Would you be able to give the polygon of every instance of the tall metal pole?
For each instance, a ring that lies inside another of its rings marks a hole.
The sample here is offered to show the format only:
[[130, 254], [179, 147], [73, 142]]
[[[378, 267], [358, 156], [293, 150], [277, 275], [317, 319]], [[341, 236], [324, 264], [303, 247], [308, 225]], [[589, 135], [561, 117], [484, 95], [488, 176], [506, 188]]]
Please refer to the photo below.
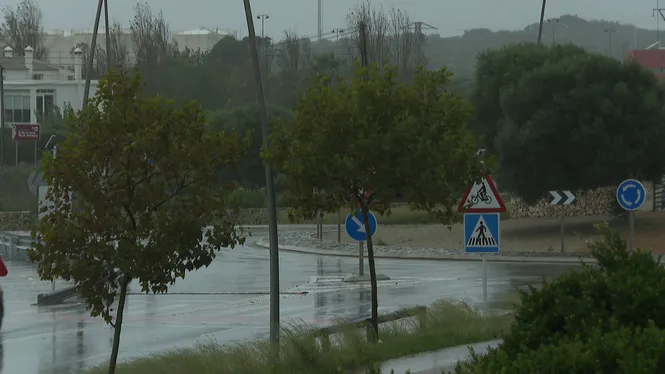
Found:
[[318, 27], [317, 32], [318, 36], [318, 40], [321, 41], [322, 37], [322, 16], [323, 18], [322, 11], [322, 0], [318, 0]]
[[[280, 330], [279, 267], [276, 201], [274, 189], [274, 181], [271, 167], [268, 163], [264, 163], [266, 178], [266, 186], [268, 201], [269, 234], [270, 252], [270, 340], [274, 348], [278, 348]], [[262, 78], [254, 25], [251, 9], [250, 0], [243, 0], [245, 11], [255, 75], [257, 87], [257, 95], [258, 99], [261, 124], [263, 146], [268, 149], [269, 143], [269, 129], [267, 108]]]
[[113, 66], [113, 57], [111, 52], [110, 39], [109, 13], [108, 10], [108, 0], [104, 0], [105, 27], [105, 40], [106, 50], [107, 67], [106, 69], [108, 73]]
[[5, 111], [4, 88], [4, 68], [0, 65], [0, 106], [2, 109], [0, 112], [0, 165], [2, 168], [1, 172], [4, 172], [5, 168], [4, 150], [5, 138]]
[[82, 108], [86, 104], [89, 98], [90, 91], [91, 77], [94, 58], [97, 40], [98, 30], [104, 0], [99, 0], [97, 8], [94, 26], [93, 32], [92, 39], [89, 52], [89, 59], [87, 63], [85, 84], [83, 101], [82, 104]]
[[539, 24], [539, 29], [537, 43], [540, 44], [541, 44], [542, 35], [544, 18], [545, 11], [546, 5], [546, 0], [543, 0], [542, 5]]

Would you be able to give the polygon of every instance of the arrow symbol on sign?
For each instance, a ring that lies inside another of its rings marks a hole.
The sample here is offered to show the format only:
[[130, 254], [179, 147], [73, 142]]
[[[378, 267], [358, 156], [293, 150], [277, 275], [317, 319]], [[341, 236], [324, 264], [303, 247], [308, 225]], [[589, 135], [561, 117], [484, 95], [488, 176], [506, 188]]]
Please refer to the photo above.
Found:
[[364, 224], [355, 216], [352, 216], [352, 219], [353, 221], [358, 227], [357, 231], [362, 233], [366, 233], [365, 232]]

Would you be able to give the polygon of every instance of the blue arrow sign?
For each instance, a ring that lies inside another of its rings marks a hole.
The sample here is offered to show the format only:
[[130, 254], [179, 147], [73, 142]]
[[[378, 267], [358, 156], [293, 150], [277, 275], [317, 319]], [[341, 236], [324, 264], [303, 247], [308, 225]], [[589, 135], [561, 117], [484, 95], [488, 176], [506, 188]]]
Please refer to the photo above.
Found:
[[500, 218], [500, 214], [496, 213], [466, 213], [464, 217], [465, 246], [466, 252], [475, 253], [499, 253], [500, 249], [500, 232], [499, 228]]
[[646, 201], [647, 192], [645, 186], [640, 181], [633, 179], [626, 179], [617, 187], [616, 197], [617, 201], [622, 208], [628, 211], [634, 211], [640, 209]]
[[[347, 216], [345, 224], [346, 230], [348, 235], [353, 239], [357, 241], [367, 241], [367, 235], [364, 224], [365, 220], [364, 214], [361, 212], [359, 212], [355, 215], [352, 213]], [[376, 218], [374, 214], [370, 212], [369, 215], [370, 237], [374, 235], [377, 229], [377, 222]]]

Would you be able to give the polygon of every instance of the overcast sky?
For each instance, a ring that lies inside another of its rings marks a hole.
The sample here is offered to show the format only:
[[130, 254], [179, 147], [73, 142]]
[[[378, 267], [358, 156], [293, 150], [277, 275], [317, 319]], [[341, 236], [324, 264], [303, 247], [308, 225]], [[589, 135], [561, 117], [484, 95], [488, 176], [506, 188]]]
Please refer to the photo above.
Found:
[[[493, 29], [521, 29], [526, 25], [538, 21], [541, 4], [539, 0], [374, 0], [371, 2], [386, 9], [395, 8], [406, 10], [413, 20], [425, 22], [437, 27], [442, 36], [460, 34], [466, 29], [483, 27]], [[162, 10], [173, 31], [181, 31], [203, 27], [216, 28], [235, 31], [247, 34], [242, 0], [147, 0], [153, 11]], [[545, 17], [554, 17], [564, 14], [575, 14], [588, 19], [605, 19], [635, 24], [647, 28], [656, 28], [656, 20], [652, 15], [652, 9], [656, 7], [658, 0], [549, 0]], [[302, 35], [315, 35], [317, 31], [317, 0], [251, 0], [254, 15], [269, 14], [265, 26], [267, 35], [275, 37], [281, 36], [282, 30], [290, 28]], [[74, 30], [92, 28], [97, 0], [37, 0], [44, 14], [44, 23], [47, 30], [55, 29]], [[362, 0], [323, 0], [323, 30], [329, 32], [336, 27], [345, 27], [345, 14]], [[127, 24], [133, 14], [133, 7], [138, 0], [109, 0], [110, 17]], [[1, 0], [0, 4], [17, 4], [20, 0]], [[257, 32], [260, 32], [260, 23], [257, 23]], [[665, 22], [661, 22], [661, 28], [665, 27]], [[665, 0], [660, 0], [663, 8]]]

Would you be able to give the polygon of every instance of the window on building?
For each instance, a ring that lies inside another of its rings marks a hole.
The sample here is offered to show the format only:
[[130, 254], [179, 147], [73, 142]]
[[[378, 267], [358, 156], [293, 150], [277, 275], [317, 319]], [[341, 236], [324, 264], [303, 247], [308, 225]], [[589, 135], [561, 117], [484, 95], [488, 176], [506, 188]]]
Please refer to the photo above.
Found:
[[33, 74], [33, 80], [43, 80], [44, 76], [43, 74]]
[[38, 89], [36, 95], [36, 110], [38, 114], [42, 116], [46, 115], [51, 114], [54, 108], [55, 100], [55, 90], [51, 89]]
[[31, 123], [31, 109], [30, 90], [6, 90], [4, 94], [5, 108], [4, 107], [5, 115], [5, 121], [8, 123]]

